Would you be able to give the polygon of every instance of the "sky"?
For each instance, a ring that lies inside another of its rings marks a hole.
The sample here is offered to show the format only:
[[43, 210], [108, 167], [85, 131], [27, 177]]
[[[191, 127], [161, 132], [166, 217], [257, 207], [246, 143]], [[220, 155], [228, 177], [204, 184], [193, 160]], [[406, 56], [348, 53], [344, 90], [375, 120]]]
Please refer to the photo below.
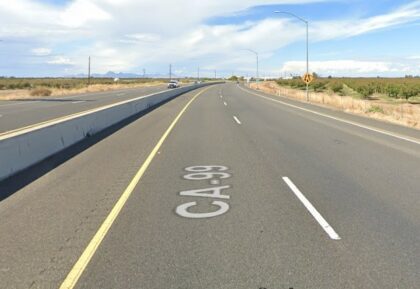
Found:
[[304, 22], [287, 14], [274, 14], [275, 10], [293, 13], [309, 22], [309, 70], [323, 76], [376, 76], [389, 77], [411, 75], [420, 75], [420, 0], [196, 0], [0, 0], [0, 76], [33, 77], [59, 77], [87, 73], [88, 57], [92, 57], [92, 73], [120, 72], [143, 74], [143, 69], [149, 74], [164, 75], [168, 73], [170, 63], [175, 76], [196, 76], [199, 67], [201, 76], [224, 76], [235, 75], [254, 76], [256, 72], [256, 56], [248, 50], [257, 51], [259, 58], [260, 76], [274, 77], [303, 74], [306, 68], [306, 27]]

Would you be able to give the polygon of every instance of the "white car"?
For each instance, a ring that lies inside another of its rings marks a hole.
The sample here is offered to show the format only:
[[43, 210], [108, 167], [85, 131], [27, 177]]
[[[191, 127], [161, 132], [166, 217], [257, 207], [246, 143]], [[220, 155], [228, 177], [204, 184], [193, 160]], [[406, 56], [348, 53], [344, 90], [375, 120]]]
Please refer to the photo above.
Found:
[[180, 85], [178, 81], [176, 80], [170, 80], [168, 84], [168, 88], [176, 88], [180, 87]]

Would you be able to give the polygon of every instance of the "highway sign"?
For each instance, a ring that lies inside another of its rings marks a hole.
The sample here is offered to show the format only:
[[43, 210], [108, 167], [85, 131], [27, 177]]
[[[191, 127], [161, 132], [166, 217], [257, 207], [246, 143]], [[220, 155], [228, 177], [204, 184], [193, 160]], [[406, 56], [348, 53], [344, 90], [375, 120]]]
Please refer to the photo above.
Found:
[[311, 83], [314, 79], [313, 75], [309, 73], [305, 73], [302, 77], [302, 80], [307, 84]]

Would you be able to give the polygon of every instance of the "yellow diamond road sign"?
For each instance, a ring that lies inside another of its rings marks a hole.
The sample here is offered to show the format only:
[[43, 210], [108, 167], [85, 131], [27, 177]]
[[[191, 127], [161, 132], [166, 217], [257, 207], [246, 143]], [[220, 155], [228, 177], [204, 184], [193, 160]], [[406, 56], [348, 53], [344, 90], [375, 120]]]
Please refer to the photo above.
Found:
[[312, 74], [308, 73], [306, 73], [302, 76], [302, 80], [307, 84], [311, 83], [312, 82], [314, 78]]

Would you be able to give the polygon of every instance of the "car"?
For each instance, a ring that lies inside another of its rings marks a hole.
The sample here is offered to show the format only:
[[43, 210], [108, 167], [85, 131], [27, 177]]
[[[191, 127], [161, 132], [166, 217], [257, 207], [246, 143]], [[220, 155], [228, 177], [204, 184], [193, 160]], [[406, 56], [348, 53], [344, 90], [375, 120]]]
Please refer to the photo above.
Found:
[[170, 88], [176, 88], [180, 87], [180, 85], [178, 81], [176, 80], [170, 80], [167, 87]]

